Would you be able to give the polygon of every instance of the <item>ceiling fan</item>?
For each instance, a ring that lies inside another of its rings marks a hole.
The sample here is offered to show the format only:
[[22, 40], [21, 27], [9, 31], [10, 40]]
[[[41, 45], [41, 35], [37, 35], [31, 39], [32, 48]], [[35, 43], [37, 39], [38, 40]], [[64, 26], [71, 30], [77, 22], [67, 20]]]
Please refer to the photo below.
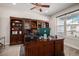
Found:
[[35, 6], [29, 10], [37, 9], [41, 12], [42, 12], [42, 8], [49, 8], [50, 6], [49, 5], [45, 5], [40, 3], [30, 3]]

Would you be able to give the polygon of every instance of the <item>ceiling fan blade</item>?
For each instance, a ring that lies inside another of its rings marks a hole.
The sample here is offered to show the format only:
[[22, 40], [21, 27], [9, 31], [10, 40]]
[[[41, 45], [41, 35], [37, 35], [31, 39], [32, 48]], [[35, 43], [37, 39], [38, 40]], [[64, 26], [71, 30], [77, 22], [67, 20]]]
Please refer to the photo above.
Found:
[[48, 5], [44, 5], [40, 3], [31, 3], [34, 5], [44, 7], [51, 7]]
[[38, 3], [30, 3], [34, 5], [38, 5]]
[[41, 7], [47, 7], [47, 8], [51, 6], [47, 5], [41, 5]]
[[37, 7], [34, 7], [29, 10], [32, 10], [36, 8]]

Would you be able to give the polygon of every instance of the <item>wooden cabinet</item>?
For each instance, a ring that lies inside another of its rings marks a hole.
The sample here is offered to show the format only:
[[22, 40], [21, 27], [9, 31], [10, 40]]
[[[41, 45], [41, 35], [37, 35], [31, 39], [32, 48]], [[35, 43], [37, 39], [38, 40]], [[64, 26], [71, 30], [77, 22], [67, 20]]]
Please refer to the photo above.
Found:
[[[49, 43], [50, 42], [39, 41], [37, 42], [30, 43], [30, 44], [25, 46], [25, 55], [28, 56], [26, 55], [31, 56], [47, 56], [54, 55], [54, 46]], [[53, 42], [52, 43], [53, 45]]]
[[17, 38], [14, 34], [14, 36], [11, 36], [10, 43], [11, 45], [16, 44], [17, 44], [18, 40], [18, 36]]
[[63, 40], [56, 40], [55, 43], [55, 54], [56, 56], [60, 56], [64, 55], [64, 51], [63, 53], [64, 49], [64, 46], [63, 48], [64, 43]]
[[32, 19], [31, 24], [31, 28], [33, 29], [37, 29], [37, 21], [33, 21]]
[[25, 55], [28, 56], [63, 56], [64, 54], [64, 49], [63, 51], [64, 45], [63, 47], [64, 43], [63, 45], [63, 39], [59, 39], [61, 40], [57, 40], [45, 41], [36, 41], [30, 42], [27, 44], [25, 44]]
[[[16, 44], [20, 44], [24, 42], [24, 40], [25, 42], [24, 37], [28, 35], [27, 34], [31, 33], [35, 33], [39, 27], [40, 24], [42, 29], [43, 28], [42, 24], [43, 26], [44, 22], [47, 27], [49, 25], [46, 25], [50, 23], [47, 22], [38, 20], [30, 19], [21, 18], [15, 17], [10, 17], [11, 21], [10, 19], [10, 44], [13, 44], [11, 45]], [[28, 41], [27, 39], [26, 41]]]
[[[46, 27], [49, 27], [49, 23], [48, 22], [37, 20], [28, 19], [24, 20], [24, 39], [25, 37], [24, 41], [28, 41], [26, 42], [31, 41], [30, 38], [25, 38], [28, 36], [30, 35], [28, 34], [32, 34], [30, 33], [35, 34], [39, 31], [39, 28], [44, 28], [44, 25], [46, 25]], [[38, 35], [39, 35], [39, 34], [38, 33]]]
[[23, 43], [24, 39], [23, 38], [23, 21], [19, 19], [12, 19], [11, 17], [10, 26], [10, 43], [11, 45], [15, 44], [19, 44]]

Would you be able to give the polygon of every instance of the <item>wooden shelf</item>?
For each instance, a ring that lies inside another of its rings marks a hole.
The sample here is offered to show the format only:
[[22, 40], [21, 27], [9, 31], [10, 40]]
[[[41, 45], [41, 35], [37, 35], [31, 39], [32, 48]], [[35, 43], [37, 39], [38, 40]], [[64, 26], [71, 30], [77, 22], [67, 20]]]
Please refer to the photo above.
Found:
[[18, 19], [11, 19], [10, 22], [10, 44], [12, 45], [19, 44], [23, 43], [23, 21]]
[[[33, 30], [37, 30], [40, 27], [40, 28], [43, 28], [43, 23], [45, 23], [45, 25], [49, 27], [49, 23], [44, 21], [33, 20], [33, 19], [25, 19], [26, 18], [10, 17], [11, 20], [10, 20], [10, 44], [20, 44], [20, 41], [21, 43], [24, 41], [24, 37], [26, 34], [25, 33], [28, 31], [30, 32], [32, 32]], [[21, 32], [20, 31], [21, 31]], [[21, 42], [22, 41], [22, 42]]]

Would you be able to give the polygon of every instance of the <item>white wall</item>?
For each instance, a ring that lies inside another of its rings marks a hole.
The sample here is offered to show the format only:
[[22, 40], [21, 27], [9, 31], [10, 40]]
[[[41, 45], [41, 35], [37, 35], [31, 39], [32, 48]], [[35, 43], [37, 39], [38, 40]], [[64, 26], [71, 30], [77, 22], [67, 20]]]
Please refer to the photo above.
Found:
[[44, 20], [48, 21], [47, 17], [39, 14], [28, 11], [24, 11], [18, 10], [14, 8], [10, 7], [0, 7], [0, 33], [1, 31], [0, 36], [2, 36], [0, 37], [5, 36], [6, 42], [4, 43], [9, 44], [10, 40], [10, 16], [18, 17], [27, 18], [35, 19], [40, 20]]
[[[71, 6], [71, 7], [61, 11], [52, 16], [51, 17], [49, 21], [51, 26], [50, 25], [51, 31], [51, 35], [52, 35], [56, 34], [57, 30], [57, 24], [56, 26], [57, 20], [56, 22], [57, 18], [56, 17], [63, 14], [74, 10], [79, 9], [79, 4], [75, 4], [77, 5]], [[67, 37], [66, 41], [65, 39], [65, 44], [69, 45], [75, 48], [79, 49], [79, 39], [72, 39]]]

